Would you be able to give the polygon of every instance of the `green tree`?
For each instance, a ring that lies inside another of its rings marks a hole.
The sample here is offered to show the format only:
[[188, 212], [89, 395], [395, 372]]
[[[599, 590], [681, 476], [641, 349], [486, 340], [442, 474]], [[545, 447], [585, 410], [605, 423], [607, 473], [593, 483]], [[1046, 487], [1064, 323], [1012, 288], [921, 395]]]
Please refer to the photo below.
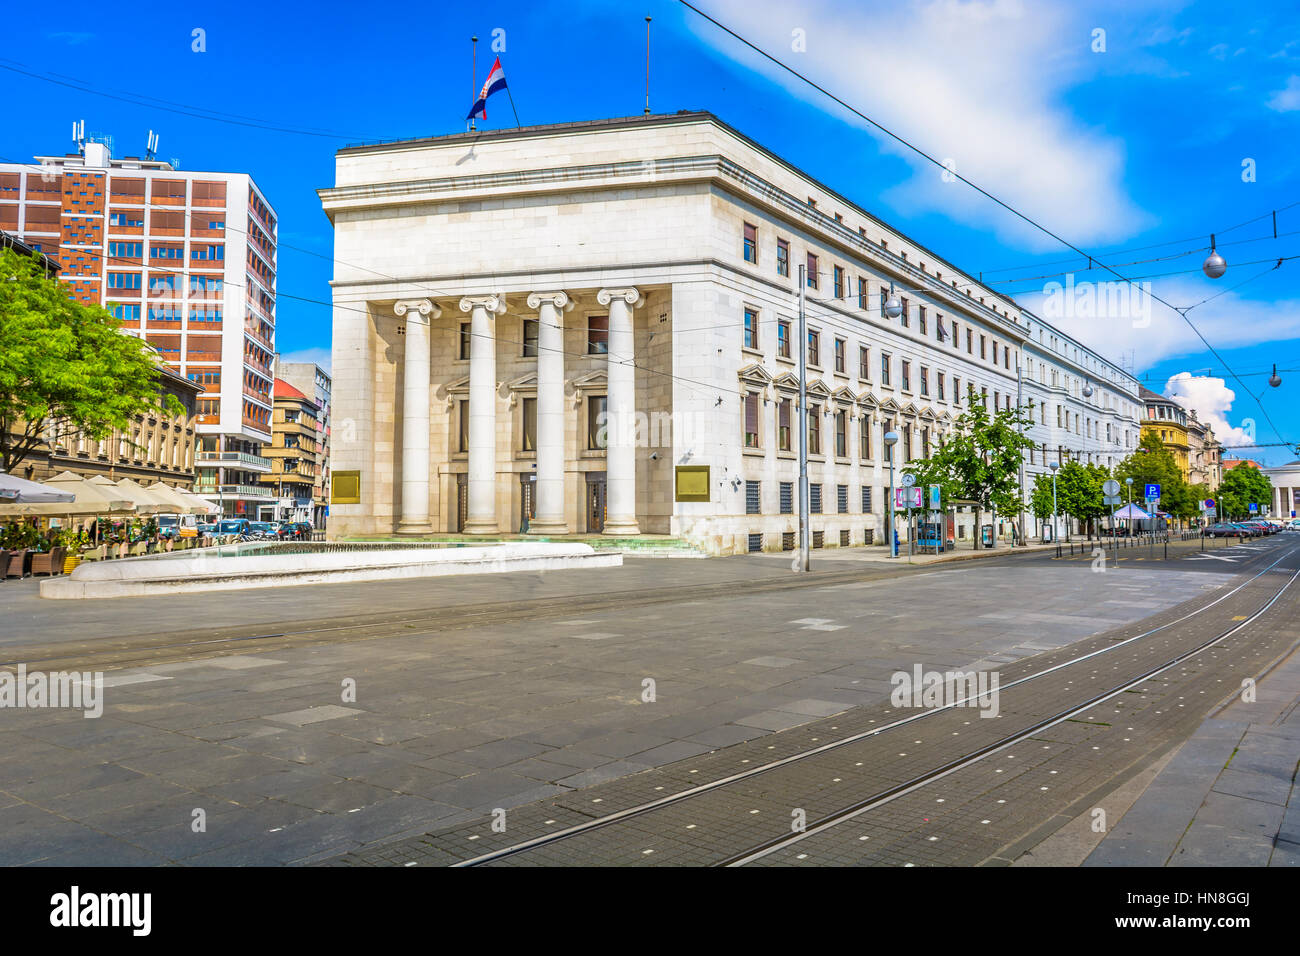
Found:
[[161, 406], [170, 416], [180, 412], [180, 403], [171, 395], [160, 401], [158, 357], [141, 339], [119, 332], [119, 323], [102, 307], [74, 302], [56, 279], [47, 278], [35, 258], [0, 248], [0, 468], [10, 472], [46, 440], [64, 440], [79, 433], [96, 440], [106, 437], [114, 428], [125, 428], [134, 417]]
[[972, 390], [968, 395], [966, 411], [957, 419], [951, 433], [932, 457], [906, 463], [905, 470], [914, 476], [918, 485], [939, 484], [944, 505], [954, 497], [976, 502], [975, 522], [978, 529], [982, 513], [990, 509], [1007, 516], [1018, 515], [1022, 510], [1019, 488], [1019, 470], [1024, 451], [1034, 445], [1023, 433], [1033, 422], [1028, 413], [1019, 409], [999, 409], [991, 415]]
[[1259, 506], [1259, 510], [1253, 517], [1261, 516], [1265, 508], [1270, 508], [1273, 498], [1273, 491], [1271, 479], [1261, 471], [1248, 465], [1240, 465], [1225, 471], [1218, 491], [1225, 518], [1231, 520], [1252, 517], [1249, 511], [1249, 504], [1254, 503]]

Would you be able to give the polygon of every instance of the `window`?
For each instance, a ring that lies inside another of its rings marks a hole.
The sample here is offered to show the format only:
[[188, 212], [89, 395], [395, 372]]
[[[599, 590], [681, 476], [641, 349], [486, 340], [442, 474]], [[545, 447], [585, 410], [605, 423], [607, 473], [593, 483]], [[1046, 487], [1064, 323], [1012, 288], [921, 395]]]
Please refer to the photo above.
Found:
[[843, 409], [835, 411], [835, 455], [839, 458], [847, 458], [847, 412]]
[[149, 287], [151, 292], [159, 292], [164, 291], [168, 292], [175, 291], [176, 287], [176, 277], [171, 275], [160, 276], [151, 274]]
[[862, 513], [867, 514], [872, 513], [873, 509], [872, 504], [872, 488], [868, 486], [864, 486], [861, 490], [862, 502]]
[[120, 320], [138, 320], [140, 317], [140, 304], [135, 304], [127, 305], [119, 304], [110, 307], [110, 311], [113, 316]]
[[760, 448], [759, 419], [759, 395], [755, 392], [747, 392], [743, 400], [744, 410], [744, 448]]
[[907, 462], [912, 460], [912, 428], [909, 426], [904, 426], [901, 430], [901, 434], [903, 449], [903, 461]]
[[759, 481], [745, 481], [746, 501], [746, 514], [761, 514], [761, 486]]
[[793, 514], [793, 482], [779, 482], [779, 510], [781, 514]]
[[743, 252], [745, 261], [755, 264], [757, 263], [757, 227], [746, 222], [743, 226]]
[[587, 401], [588, 419], [588, 450], [604, 450], [607, 446], [607, 436], [605, 427], [607, 418], [607, 396], [589, 396]]
[[910, 361], [906, 360], [901, 360], [901, 387], [903, 391], [910, 391]]
[[848, 485], [837, 485], [837, 512], [843, 514], [848, 512]]
[[139, 258], [142, 256], [143, 244], [138, 242], [110, 242], [109, 247], [110, 257], [123, 258]]
[[819, 341], [820, 335], [818, 331], [808, 330], [807, 353], [807, 364], [813, 366], [819, 366]]
[[866, 414], [859, 415], [860, 429], [859, 442], [860, 460], [867, 461], [871, 459], [871, 421], [870, 416]]
[[926, 366], [921, 366], [919, 379], [920, 387], [920, 395], [925, 396], [929, 395], [928, 381], [929, 375], [929, 370]]
[[789, 244], [788, 240], [782, 239], [777, 239], [777, 275], [789, 277], [790, 273], [789, 250]]
[[746, 307], [743, 314], [743, 344], [746, 349], [759, 349], [758, 326], [759, 320], [757, 311]]
[[791, 421], [792, 401], [788, 398], [782, 398], [777, 405], [777, 418], [778, 450], [788, 452], [792, 450], [791, 437]]
[[973, 348], [972, 344], [973, 340], [973, 335], [972, 330], [968, 328], [966, 332], [966, 345], [968, 354], [973, 354]]
[[459, 360], [468, 360], [471, 355], [471, 323], [467, 322], [462, 322], [459, 326]]
[[837, 337], [834, 342], [834, 371], [841, 374], [846, 374], [846, 340]]
[[924, 427], [921, 432], [922, 440], [922, 457], [928, 459], [930, 456], [930, 430], [928, 427]]
[[918, 328], [921, 335], [927, 335], [927, 314], [925, 306], [918, 306]]
[[858, 281], [858, 308], [864, 310], [867, 308], [868, 289], [867, 280], [859, 276]]
[[522, 322], [523, 348], [522, 357], [536, 357], [538, 353], [539, 320], [526, 318]]
[[822, 409], [820, 405], [811, 405], [808, 410], [807, 422], [808, 442], [808, 454], [821, 455], [820, 438], [820, 421]]
[[141, 275], [138, 273], [116, 273], [110, 272], [108, 275], [108, 288], [113, 289], [126, 289], [139, 290], [141, 287]]
[[818, 270], [818, 256], [808, 252], [806, 260], [806, 284], [808, 288], [819, 289]]
[[936, 373], [936, 383], [937, 397], [939, 401], [946, 401], [945, 388], [945, 373], [940, 371]]
[[954, 348], [960, 348], [959, 338], [959, 325], [954, 319], [951, 324], [952, 328], [952, 342]]
[[955, 405], [960, 405], [961, 401], [961, 381], [959, 377], [955, 376], [953, 378], [953, 401]]
[[870, 356], [869, 347], [865, 346], [860, 346], [859, 378], [863, 380], [869, 380], [869, 360]]
[[782, 320], [778, 322], [777, 333], [777, 356], [788, 359], [791, 357], [791, 323], [787, 320]]
[[980, 334], [980, 346], [979, 355], [981, 359], [986, 359], [986, 337], [984, 334]]
[[809, 483], [809, 511], [813, 514], [822, 514], [822, 485], [819, 483]]
[[844, 269], [836, 264], [833, 268], [834, 295], [836, 299], [844, 298], [846, 294], [844, 284]]
[[469, 441], [469, 400], [459, 400], [457, 404], [458, 414], [458, 440], [457, 451], [461, 453], [467, 453]]
[[900, 297], [900, 302], [902, 307], [902, 311], [900, 317], [901, 325], [904, 327], [909, 327], [910, 321], [910, 315], [909, 300], [905, 297]]
[[521, 402], [522, 434], [521, 450], [527, 452], [536, 452], [537, 398], [526, 398]]
[[588, 317], [587, 354], [608, 354], [608, 343], [609, 327], [607, 315], [594, 315]]
[[888, 387], [891, 383], [890, 375], [891, 355], [887, 353], [881, 353], [881, 384]]
[[207, 245], [205, 246], [196, 246], [191, 248], [191, 260], [211, 260], [215, 261], [224, 260], [224, 245]]

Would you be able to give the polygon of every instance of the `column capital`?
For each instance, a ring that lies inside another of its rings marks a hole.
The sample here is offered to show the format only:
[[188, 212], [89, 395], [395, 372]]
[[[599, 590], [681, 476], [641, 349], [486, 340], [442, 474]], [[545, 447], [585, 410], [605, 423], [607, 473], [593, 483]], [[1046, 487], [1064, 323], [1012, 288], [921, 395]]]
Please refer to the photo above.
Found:
[[459, 302], [459, 309], [463, 312], [470, 312], [476, 308], [483, 308], [491, 315], [501, 314], [506, 311], [505, 298], [503, 293], [496, 293], [483, 295], [473, 295], [462, 297]]
[[633, 287], [623, 287], [619, 288], [607, 288], [599, 290], [597, 294], [597, 300], [602, 305], [609, 305], [614, 299], [622, 299], [630, 306], [635, 306], [642, 298], [639, 290]]
[[558, 310], [570, 311], [574, 304], [572, 298], [564, 291], [531, 292], [527, 298], [527, 305], [530, 310], [538, 310], [542, 304], [550, 304]]
[[394, 313], [400, 317], [413, 310], [424, 316], [429, 316], [434, 319], [439, 318], [442, 311], [427, 298], [409, 299], [396, 301], [393, 307]]

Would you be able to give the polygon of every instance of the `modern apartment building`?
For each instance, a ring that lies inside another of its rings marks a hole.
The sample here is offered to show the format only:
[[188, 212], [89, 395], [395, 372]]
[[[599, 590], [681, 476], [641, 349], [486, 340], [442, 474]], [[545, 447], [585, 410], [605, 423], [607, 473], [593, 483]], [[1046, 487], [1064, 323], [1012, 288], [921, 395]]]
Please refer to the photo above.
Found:
[[272, 503], [260, 507], [258, 515], [262, 520], [312, 522], [314, 514], [314, 492], [318, 488], [317, 461], [318, 442], [317, 407], [315, 400], [277, 376], [274, 386], [274, 406], [272, 422], [272, 441], [264, 451], [272, 462], [271, 472], [261, 476], [261, 483], [273, 497]]
[[330, 484], [330, 458], [332, 377], [317, 364], [309, 362], [281, 362], [277, 356], [275, 376], [292, 386], [305, 395], [314, 398], [316, 406], [316, 431], [315, 478], [311, 496], [313, 501], [310, 515], [302, 520], [310, 520], [315, 528], [324, 529], [328, 511], [328, 495]]
[[[330, 535], [515, 532], [682, 536], [714, 554], [792, 548], [797, 530], [800, 266], [807, 303], [808, 431], [812, 546], [833, 547], [883, 541], [890, 472], [883, 436], [898, 431], [895, 466], [930, 456], [973, 400], [991, 410], [1033, 401], [1037, 408], [1025, 483], [1057, 456], [1114, 465], [1135, 447], [1141, 401], [1132, 375], [707, 112], [691, 112], [454, 135], [347, 148], [337, 154], [335, 184], [319, 193], [335, 230], [333, 370], [340, 429], [335, 437]], [[892, 291], [901, 299], [901, 315], [882, 308]]]
[[159, 351], [168, 369], [202, 387], [197, 406], [198, 451], [195, 491], [220, 503], [225, 514], [253, 516], [270, 500], [258, 479], [272, 469], [262, 447], [270, 441], [275, 323], [277, 220], [270, 204], [247, 173], [185, 172], [162, 160], [133, 157], [113, 158], [110, 137], [91, 137], [70, 154], [38, 156], [33, 164], [0, 163], [0, 227], [56, 261], [69, 295], [83, 302], [104, 304], [122, 321], [124, 331], [145, 338]]

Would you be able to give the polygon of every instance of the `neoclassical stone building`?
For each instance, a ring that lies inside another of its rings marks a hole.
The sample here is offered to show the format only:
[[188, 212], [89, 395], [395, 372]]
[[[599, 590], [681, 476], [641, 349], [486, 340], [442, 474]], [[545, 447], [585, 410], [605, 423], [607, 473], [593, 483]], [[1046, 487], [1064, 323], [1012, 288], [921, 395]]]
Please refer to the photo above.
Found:
[[[333, 296], [334, 452], [330, 535], [529, 532], [680, 535], [715, 553], [791, 547], [797, 527], [798, 275], [806, 267], [810, 474], [815, 545], [860, 544], [883, 533], [889, 469], [881, 436], [892, 428], [901, 434], [896, 464], [931, 454], [970, 400], [1010, 408], [1027, 342], [1042, 367], [1041, 401], [1057, 404], [1031, 435], [1046, 453], [1122, 457], [1136, 432], [1136, 382], [1042, 321], [707, 113], [683, 113], [454, 135], [340, 150], [335, 184], [319, 194], [336, 231]], [[903, 315], [891, 320], [881, 309], [891, 287], [903, 298]]]

